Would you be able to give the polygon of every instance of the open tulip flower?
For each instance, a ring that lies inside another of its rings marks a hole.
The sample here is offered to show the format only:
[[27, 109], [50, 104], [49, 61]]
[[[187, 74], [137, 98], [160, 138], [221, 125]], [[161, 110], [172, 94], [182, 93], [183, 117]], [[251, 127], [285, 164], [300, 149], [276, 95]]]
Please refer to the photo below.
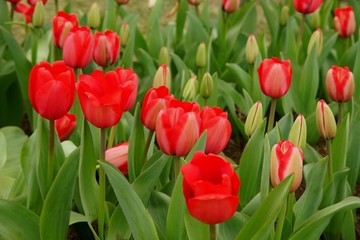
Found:
[[189, 213], [195, 218], [207, 224], [215, 224], [223, 222], [232, 217], [236, 210], [239, 202], [238, 194], [240, 186], [240, 181], [231, 164], [222, 157], [212, 154], [207, 155], [201, 152], [196, 152], [189, 163], [181, 167], [181, 172], [184, 178], [183, 181], [183, 191]]
[[75, 92], [75, 75], [72, 69], [66, 66], [63, 61], [57, 61], [51, 65], [47, 62], [42, 62], [39, 64], [34, 66], [29, 77], [29, 90], [28, 92], [30, 101], [36, 112], [38, 112], [43, 117], [49, 120], [54, 120], [63, 117], [69, 110], [74, 102]]
[[74, 14], [67, 14], [67, 13], [63, 11], [58, 11], [56, 17], [55, 15], [52, 21], [52, 31], [55, 44], [57, 47], [62, 48], [63, 45], [66, 37], [71, 30], [78, 27], [78, 23], [77, 16]]
[[304, 14], [308, 14], [312, 13], [318, 9], [321, 5], [322, 4], [322, 0], [294, 0], [294, 8], [299, 12]]
[[99, 32], [98, 31], [95, 35], [95, 40], [93, 56], [94, 61], [99, 65], [103, 67], [114, 64], [116, 60], [117, 60], [119, 56], [120, 46], [120, 39], [117, 33], [113, 31], [109, 30], [103, 33]]
[[172, 155], [183, 156], [187, 155], [195, 143], [198, 139], [200, 135], [200, 108], [198, 103], [182, 102], [178, 100], [172, 100], [169, 105], [169, 107], [160, 111], [157, 118], [156, 123], [156, 137], [158, 144], [160, 148], [165, 154]]
[[355, 32], [356, 28], [356, 22], [354, 13], [353, 9], [350, 5], [349, 7], [341, 8], [336, 8], [334, 14], [335, 15], [334, 20], [334, 26], [335, 28], [339, 33], [341, 37], [348, 37], [352, 35]]

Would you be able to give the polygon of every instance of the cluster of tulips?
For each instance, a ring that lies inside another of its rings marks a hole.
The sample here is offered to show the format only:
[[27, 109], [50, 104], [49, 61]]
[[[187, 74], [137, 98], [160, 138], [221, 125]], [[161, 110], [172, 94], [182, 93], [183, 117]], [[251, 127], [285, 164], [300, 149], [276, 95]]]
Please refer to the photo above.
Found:
[[[21, 155], [22, 169], [11, 193], [18, 203], [0, 199], [0, 211], [4, 210], [4, 216], [12, 216], [3, 209], [21, 208], [7, 224], [0, 215], [0, 230], [3, 222], [5, 235], [0, 232], [0, 238], [22, 237], [21, 224], [35, 222], [31, 236], [39, 236], [43, 239], [63, 239], [70, 223], [87, 222], [87, 231], [97, 239], [208, 239], [288, 239], [319, 238], [322, 233], [326, 239], [345, 238], [354, 239], [354, 219], [352, 210], [360, 207], [360, 198], [350, 197], [355, 180], [347, 180], [346, 155], [360, 155], [347, 149], [349, 140], [349, 122], [356, 124], [357, 94], [360, 94], [351, 66], [345, 66], [355, 54], [354, 34], [356, 30], [356, 17], [352, 6], [336, 7], [332, 2], [323, 7], [329, 13], [333, 7], [333, 35], [326, 36], [319, 27], [309, 35], [309, 22], [320, 24], [320, 9], [324, 4], [322, 0], [298, 0], [261, 3], [267, 18], [277, 6], [280, 26], [269, 26], [274, 42], [266, 44], [266, 37], [256, 39], [254, 34], [236, 35], [248, 24], [256, 5], [255, 1], [222, 0], [217, 28], [212, 26], [207, 8], [210, 1], [196, 0], [177, 0], [171, 14], [178, 12], [176, 27], [170, 28], [163, 35], [157, 18], [161, 11], [162, 1], [149, 1], [154, 13], [150, 18], [151, 28], [148, 38], [143, 38], [134, 23], [136, 17], [127, 12], [125, 7], [129, 0], [108, 1], [108, 10], [113, 12], [101, 20], [97, 4], [93, 5], [85, 21], [74, 14], [59, 10], [58, 2], [55, 0], [56, 15], [52, 19], [51, 30], [52, 38], [50, 56], [44, 61], [38, 55], [40, 30], [44, 25], [44, 6], [48, 1], [28, 1], [28, 6], [19, 1], [9, 0], [11, 20], [15, 11], [24, 14], [28, 26], [32, 26], [30, 57], [32, 62], [26, 85], [26, 94], [35, 112], [27, 112], [34, 132], [23, 145]], [[340, 46], [346, 53], [339, 63], [335, 58], [342, 50], [333, 50], [335, 57], [322, 65], [324, 80], [309, 84], [308, 76], [319, 76], [319, 63], [329, 55], [338, 35], [341, 41]], [[246, 142], [240, 159], [230, 159], [223, 152], [230, 143], [238, 142]], [[317, 136], [325, 140], [326, 150], [321, 155], [310, 145]], [[119, 20], [117, 15], [121, 15], [121, 27], [107, 28]], [[292, 34], [292, 24], [298, 28], [297, 41]], [[301, 185], [306, 186], [303, 194], [294, 195]], [[351, 227], [330, 228], [343, 222]], [[352, 171], [358, 176], [359, 163]], [[245, 121], [239, 117], [239, 112], [247, 116]], [[63, 199], [64, 203], [57, 203], [57, 195]], [[359, 10], [360, 4], [349, 1]], [[295, 16], [299, 17], [299, 27], [295, 23]], [[4, 140], [0, 128], [0, 144]], [[25, 219], [16, 226], [16, 221], [21, 218]], [[59, 219], [54, 218], [54, 212], [60, 215]], [[241, 48], [240, 58], [235, 52]], [[3, 165], [0, 157], [0, 174]], [[172, 43], [174, 53], [169, 53]], [[298, 115], [293, 122], [294, 111]]]

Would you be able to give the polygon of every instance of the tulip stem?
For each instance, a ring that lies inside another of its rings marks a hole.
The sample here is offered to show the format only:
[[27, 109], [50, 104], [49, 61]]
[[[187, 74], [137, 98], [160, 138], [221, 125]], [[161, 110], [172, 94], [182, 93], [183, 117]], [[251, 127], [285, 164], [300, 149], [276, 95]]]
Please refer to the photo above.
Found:
[[[104, 227], [105, 207], [105, 174], [104, 169], [100, 166], [99, 173], [99, 199], [98, 220], [98, 231], [100, 239], [104, 239]], [[105, 146], [106, 146], [105, 142], [106, 130], [105, 128], [101, 128], [100, 139], [100, 161], [103, 162], [105, 161]]]
[[215, 240], [217, 239], [216, 224], [209, 224], [210, 226], [210, 240]]
[[13, 21], [15, 8], [15, 3], [11, 3], [10, 18], [11, 21]]
[[143, 166], [146, 160], [149, 147], [150, 147], [151, 141], [155, 132], [156, 131], [150, 130], [147, 138], [144, 150], [144, 154], [143, 158], [142, 165]]
[[53, 174], [54, 158], [53, 160], [54, 152], [54, 146], [55, 128], [55, 120], [49, 120], [49, 136], [48, 155], [48, 169], [47, 176], [49, 189], [53, 181]]
[[37, 62], [38, 43], [38, 29], [36, 28], [34, 28], [32, 32], [32, 40], [31, 57], [32, 63], [34, 66]]
[[274, 123], [276, 107], [276, 99], [272, 99], [271, 102], [269, 117], [268, 121], [267, 132], [268, 133], [272, 130]]
[[332, 166], [332, 153], [331, 148], [332, 140], [328, 139], [327, 138], [326, 143], [328, 158], [328, 173], [329, 181], [333, 180], [332, 179], [332, 175], [333, 171]]
[[173, 166], [174, 180], [176, 181], [178, 177], [180, 169], [180, 157], [178, 156], [174, 156], [173, 159]]
[[112, 125], [109, 135], [107, 149], [110, 149], [113, 145], [114, 140], [116, 132], [117, 126], [118, 125], [114, 125], [113, 127]]
[[54, 0], [55, 4], [55, 9], [56, 13], [55, 13], [56, 15], [59, 9], [59, 7], [58, 0]]
[[287, 208], [288, 203], [286, 202], [289, 200], [286, 200], [281, 210], [277, 221], [275, 235], [275, 240], [281, 240], [281, 237], [285, 220], [286, 216]]
[[343, 104], [342, 102], [338, 102], [338, 123], [337, 121], [338, 125], [341, 123], [343, 115]]

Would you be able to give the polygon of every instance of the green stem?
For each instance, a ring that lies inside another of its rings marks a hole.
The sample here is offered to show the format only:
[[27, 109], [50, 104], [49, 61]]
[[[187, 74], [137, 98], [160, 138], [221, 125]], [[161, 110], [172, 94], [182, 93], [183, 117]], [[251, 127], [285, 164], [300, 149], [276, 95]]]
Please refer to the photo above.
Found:
[[327, 139], [326, 142], [327, 151], [328, 159], [328, 176], [330, 182], [332, 179], [333, 170], [332, 167], [332, 153], [331, 148], [332, 140]]
[[173, 159], [173, 170], [174, 180], [176, 181], [178, 177], [180, 170], [180, 157], [178, 156], [174, 156]]
[[144, 154], [143, 158], [142, 165], [143, 166], [146, 160], [149, 147], [150, 147], [151, 141], [155, 132], [155, 131], [150, 130], [147, 138], [144, 150]]
[[209, 224], [210, 226], [210, 240], [215, 240], [217, 239], [216, 224]]
[[276, 99], [273, 98], [271, 101], [270, 111], [269, 116], [267, 129], [267, 133], [268, 133], [272, 130], [274, 123], [276, 107]]
[[337, 121], [338, 125], [341, 123], [343, 115], [343, 104], [342, 102], [338, 102], [338, 123]]
[[37, 62], [37, 58], [38, 46], [38, 29], [36, 28], [34, 28], [32, 32], [32, 50], [31, 48], [32, 63], [34, 66]]
[[[105, 239], [104, 233], [104, 229], [105, 209], [105, 173], [104, 169], [100, 166], [99, 173], [99, 199], [98, 220], [98, 231], [100, 239]], [[101, 128], [100, 139], [100, 161], [103, 162], [105, 161], [105, 149], [106, 145], [105, 141], [106, 135], [106, 130], [105, 128]]]
[[281, 237], [285, 220], [286, 216], [287, 208], [287, 201], [285, 201], [283, 206], [281, 210], [277, 221], [276, 228], [275, 236], [275, 240], [281, 240]]
[[15, 4], [13, 3], [11, 3], [10, 18], [11, 21], [13, 21], [15, 8]]
[[117, 125], [115, 125], [111, 128], [109, 136], [108, 141], [107, 149], [111, 148], [113, 146], [114, 140], [116, 133]]
[[55, 12], [56, 10], [55, 15], [56, 15], [59, 9], [59, 7], [58, 0], [54, 0], [55, 2]]
[[200, 14], [199, 5], [195, 5], [196, 13], [199, 18], [200, 16]]
[[54, 157], [54, 146], [55, 128], [55, 120], [49, 120], [49, 136], [48, 155], [48, 165], [47, 174], [48, 186], [51, 186], [53, 179]]
[[299, 31], [298, 38], [298, 42], [297, 46], [298, 52], [297, 56], [299, 59], [299, 55], [302, 43], [302, 39], [304, 30], [305, 18], [305, 14], [302, 14], [301, 18]]

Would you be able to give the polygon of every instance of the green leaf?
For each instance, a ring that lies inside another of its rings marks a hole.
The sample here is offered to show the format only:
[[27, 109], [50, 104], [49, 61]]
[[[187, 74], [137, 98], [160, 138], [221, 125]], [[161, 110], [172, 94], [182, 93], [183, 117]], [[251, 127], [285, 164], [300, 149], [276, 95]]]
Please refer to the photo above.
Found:
[[350, 125], [349, 139], [347, 157], [347, 166], [351, 169], [352, 169], [349, 173], [348, 177], [348, 181], [350, 185], [351, 189], [354, 189], [356, 185], [357, 179], [359, 175], [359, 172], [354, 170], [360, 168], [360, 161], [357, 160], [360, 159], [360, 150], [359, 146], [360, 138], [360, 112], [357, 112], [351, 120]]
[[186, 208], [184, 217], [186, 230], [189, 240], [208, 239], [210, 239], [210, 232], [209, 225], [202, 222], [192, 217], [187, 209]]
[[264, 147], [264, 151], [263, 162], [261, 179], [260, 194], [260, 195], [261, 200], [264, 200], [266, 196], [267, 196], [269, 192], [270, 182], [270, 157], [271, 151], [270, 144], [268, 136], [268, 134], [265, 134]]
[[149, 52], [151, 56], [155, 59], [158, 59], [161, 47], [164, 45], [163, 42], [163, 38], [161, 30], [159, 18], [155, 18], [155, 20], [151, 26], [151, 30], [148, 35], [148, 42]]
[[157, 231], [159, 235], [160, 239], [167, 239], [166, 236], [166, 225], [168, 210], [170, 199], [170, 197], [162, 192], [154, 191], [151, 195], [149, 202], [148, 208], [151, 215], [157, 228]]
[[186, 162], [188, 162], [192, 159], [195, 152], [198, 151], [203, 151], [205, 150], [207, 134], [207, 133], [206, 129], [201, 135], [192, 148], [186, 157]]
[[118, 205], [115, 209], [109, 221], [109, 225], [106, 237], [108, 239], [129, 239], [131, 234], [130, 229], [120, 205]]
[[188, 4], [184, 0], [180, 0], [182, 1], [179, 1], [179, 5], [177, 14], [176, 23], [176, 42], [178, 43], [184, 38], [182, 38], [184, 30], [185, 23], [186, 21]]
[[126, 218], [132, 233], [135, 239], [158, 239], [155, 226], [153, 221], [149, 213], [145, 208], [141, 201], [125, 177], [113, 166], [109, 163], [105, 162], [100, 162], [101, 167], [104, 169], [111, 185], [113, 189]]
[[105, 31], [107, 29], [111, 30], [116, 31], [116, 22], [118, 5], [116, 1], [106, 1], [106, 9], [103, 24], [103, 31]]
[[[135, 26], [131, 26], [130, 29], [129, 37], [124, 51], [122, 56], [120, 65], [128, 68], [132, 68], [133, 64], [133, 60], [134, 54], [135, 44], [136, 30]], [[111, 1], [114, 2], [116, 1]]]
[[[357, 46], [356, 56], [354, 60], [354, 64], [352, 69], [354, 77], [354, 79], [359, 79], [360, 77], [360, 68], [358, 67], [360, 64], [360, 41], [358, 41]], [[360, 84], [356, 84], [355, 87], [354, 95], [353, 95], [356, 102], [359, 103], [360, 103]], [[351, 66], [350, 67], [351, 69]]]
[[1, 130], [0, 133], [0, 173], [2, 169], [6, 162], [7, 158], [7, 146], [6, 139], [3, 133], [2, 132]]
[[227, 63], [226, 66], [234, 76], [233, 79], [235, 82], [238, 89], [240, 89], [244, 88], [248, 93], [252, 93], [253, 92], [252, 87], [253, 84], [252, 83], [253, 81], [251, 76], [244, 70], [239, 66], [237, 64], [231, 63]]
[[249, 218], [246, 214], [237, 212], [236, 211], [232, 218], [222, 223], [218, 224], [218, 239], [221, 240], [236, 239], [236, 237], [242, 227], [248, 222]]
[[293, 174], [284, 180], [274, 189], [270, 193], [259, 207], [252, 217], [249, 220], [240, 231], [236, 239], [267, 239], [268, 230], [274, 226], [275, 221], [279, 214], [287, 199], [288, 194], [293, 180]]
[[332, 216], [336, 213], [342, 211], [346, 211], [351, 210], [356, 208], [360, 208], [360, 198], [356, 197], [349, 197], [336, 204], [330, 206], [319, 211], [306, 220], [298, 229], [294, 231], [289, 240], [301, 240], [305, 239], [310, 240], [315, 239], [313, 240], [319, 239], [322, 233], [330, 221]]
[[50, 189], [44, 202], [43, 208], [41, 212], [40, 219], [40, 233], [42, 239], [54, 239], [52, 240], [61, 239], [65, 239], [67, 236], [68, 229], [73, 196], [79, 164], [79, 151], [77, 150], [71, 154], [61, 168], [52, 185]]
[[347, 115], [343, 120], [339, 126], [338, 124], [337, 132], [335, 138], [333, 139], [331, 147], [332, 157], [333, 172], [335, 172], [344, 169], [346, 166], [346, 162], [348, 149], [349, 129], [349, 115]]
[[29, 240], [40, 239], [39, 224], [39, 217], [31, 211], [23, 206], [19, 204], [12, 202], [0, 199], [0, 239], [20, 239]]

